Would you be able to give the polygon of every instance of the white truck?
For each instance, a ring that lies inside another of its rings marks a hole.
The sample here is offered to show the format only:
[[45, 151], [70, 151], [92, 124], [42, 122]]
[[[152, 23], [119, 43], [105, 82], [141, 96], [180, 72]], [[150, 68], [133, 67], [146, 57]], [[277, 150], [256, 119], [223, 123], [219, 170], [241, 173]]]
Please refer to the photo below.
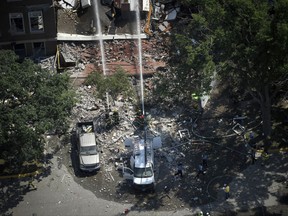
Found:
[[161, 147], [161, 139], [159, 140], [160, 137], [156, 137], [152, 140], [145, 140], [138, 137], [134, 137], [131, 139], [125, 139], [125, 147], [133, 147], [133, 152], [130, 158], [130, 167], [123, 167], [123, 176], [125, 179], [129, 179], [133, 180], [133, 184], [134, 188], [144, 191], [150, 190], [154, 190], [155, 186], [154, 165], [154, 148], [158, 148]]
[[77, 143], [77, 148], [79, 159], [80, 166], [80, 170], [85, 171], [91, 172], [100, 169], [100, 157], [97, 143], [95, 133], [94, 126], [93, 122], [79, 122], [76, 127]]

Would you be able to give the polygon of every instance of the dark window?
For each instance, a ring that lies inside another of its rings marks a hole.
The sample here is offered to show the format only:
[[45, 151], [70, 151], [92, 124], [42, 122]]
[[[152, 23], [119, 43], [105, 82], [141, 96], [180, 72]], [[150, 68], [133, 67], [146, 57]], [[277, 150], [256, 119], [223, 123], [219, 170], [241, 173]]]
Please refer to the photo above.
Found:
[[25, 57], [26, 56], [25, 45], [26, 44], [15, 44], [14, 46], [14, 50], [16, 54], [20, 57]]
[[33, 44], [33, 55], [36, 56], [45, 56], [45, 46], [44, 42], [36, 42], [34, 43]]
[[18, 33], [22, 33], [26, 32], [24, 30], [24, 26], [23, 17], [22, 13], [11, 13], [10, 15], [9, 13], [10, 21], [10, 29], [12, 34]]

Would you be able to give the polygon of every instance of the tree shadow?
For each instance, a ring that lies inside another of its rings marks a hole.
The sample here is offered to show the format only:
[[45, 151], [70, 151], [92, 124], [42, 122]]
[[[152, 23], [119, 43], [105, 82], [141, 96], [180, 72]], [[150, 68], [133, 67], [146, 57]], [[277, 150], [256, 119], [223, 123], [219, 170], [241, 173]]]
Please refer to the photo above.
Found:
[[288, 122], [288, 117], [287, 110], [283, 108], [279, 107], [273, 107], [272, 110], [272, 116], [273, 120], [272, 125], [272, 133], [271, 138], [272, 136], [271, 143], [271, 149], [287, 148], [288, 146], [287, 142]]
[[[51, 174], [51, 167], [48, 163], [47, 166], [43, 167], [39, 170], [39, 174], [31, 176], [20, 178], [1, 179], [0, 192], [1, 199], [0, 202], [0, 212], [1, 212], [5, 215], [11, 215], [13, 214], [8, 211], [10, 210], [18, 205], [24, 198], [24, 196], [32, 190], [37, 190], [37, 183], [36, 185], [34, 181], [41, 182], [43, 178], [45, 178]], [[33, 182], [32, 189], [29, 182]]]

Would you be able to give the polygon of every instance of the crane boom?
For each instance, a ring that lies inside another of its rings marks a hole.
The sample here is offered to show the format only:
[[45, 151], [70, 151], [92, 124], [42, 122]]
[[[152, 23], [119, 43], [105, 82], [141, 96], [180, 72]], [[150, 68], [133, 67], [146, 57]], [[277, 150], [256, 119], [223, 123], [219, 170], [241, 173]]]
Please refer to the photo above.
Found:
[[150, 31], [151, 17], [153, 9], [151, 1], [149, 1], [149, 10], [146, 21], [144, 29], [144, 32], [150, 36], [152, 35], [152, 32]]

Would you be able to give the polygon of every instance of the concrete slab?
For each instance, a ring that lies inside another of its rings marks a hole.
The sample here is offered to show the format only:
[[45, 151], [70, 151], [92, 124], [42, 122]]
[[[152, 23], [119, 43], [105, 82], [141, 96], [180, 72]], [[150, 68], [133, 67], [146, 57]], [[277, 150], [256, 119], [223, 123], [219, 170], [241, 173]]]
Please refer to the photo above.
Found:
[[[62, 41], [95, 41], [100, 40], [100, 37], [99, 35], [85, 35], [77, 34], [61, 33], [57, 33], [57, 40]], [[137, 35], [129, 34], [119, 34], [117, 35], [102, 35], [101, 38], [104, 40], [121, 40], [138, 39], [138, 37]], [[141, 34], [140, 37], [142, 39], [147, 39], [147, 35], [145, 34]]]

